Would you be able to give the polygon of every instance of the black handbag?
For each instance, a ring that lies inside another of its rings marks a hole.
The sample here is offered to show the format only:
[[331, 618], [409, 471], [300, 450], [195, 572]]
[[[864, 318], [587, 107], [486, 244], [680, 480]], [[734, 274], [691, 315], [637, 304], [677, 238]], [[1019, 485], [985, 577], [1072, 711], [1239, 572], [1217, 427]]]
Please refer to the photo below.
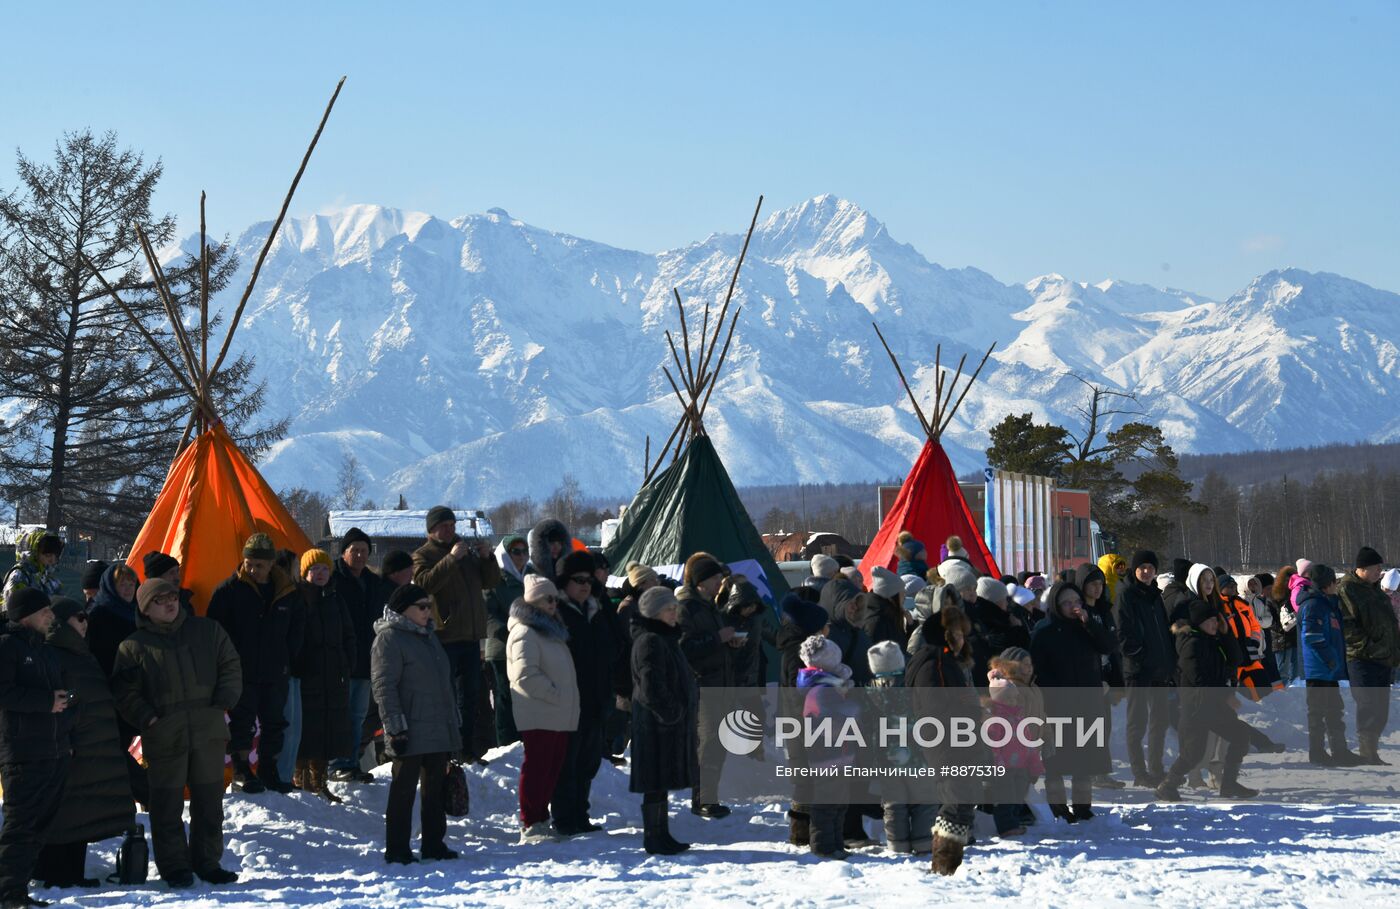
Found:
[[465, 817], [469, 814], [470, 806], [470, 796], [464, 769], [460, 764], [450, 761], [444, 783], [443, 799], [445, 814], [451, 817]]

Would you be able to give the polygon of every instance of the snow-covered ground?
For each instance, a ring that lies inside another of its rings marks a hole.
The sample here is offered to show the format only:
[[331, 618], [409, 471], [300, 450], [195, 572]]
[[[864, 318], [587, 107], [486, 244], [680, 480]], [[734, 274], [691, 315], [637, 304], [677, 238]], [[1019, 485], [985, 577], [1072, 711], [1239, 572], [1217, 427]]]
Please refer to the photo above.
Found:
[[[683, 792], [673, 799], [673, 833], [697, 845], [680, 858], [648, 857], [641, 849], [639, 797], [628, 792], [625, 773], [605, 763], [594, 786], [593, 815], [608, 831], [549, 846], [516, 845], [516, 784], [520, 755], [519, 745], [491, 753], [491, 766], [469, 768], [472, 816], [450, 822], [448, 843], [463, 854], [458, 861], [389, 868], [381, 859], [388, 767], [378, 768], [376, 785], [335, 789], [348, 795], [346, 804], [332, 807], [309, 795], [230, 795], [226, 802], [227, 867], [241, 870], [242, 880], [232, 887], [172, 893], [155, 879], [145, 887], [37, 893], [76, 906], [398, 906], [798, 906], [1072, 906], [1265, 906], [1400, 906], [1400, 805], [1332, 807], [1200, 801], [1198, 792], [1179, 805], [1125, 804], [1072, 827], [1050, 821], [1041, 796], [1031, 799], [1040, 819], [1025, 838], [998, 841], [988, 816], [978, 814], [977, 840], [956, 876], [942, 879], [926, 872], [926, 860], [869, 852], [845, 862], [820, 862], [787, 844], [784, 813], [780, 805], [740, 805], [728, 819], [706, 822], [689, 814]], [[1270, 764], [1297, 765], [1297, 752], [1277, 757], [1252, 756], [1246, 763], [1245, 781], [1268, 786]], [[91, 848], [88, 873], [110, 870], [116, 840]]]

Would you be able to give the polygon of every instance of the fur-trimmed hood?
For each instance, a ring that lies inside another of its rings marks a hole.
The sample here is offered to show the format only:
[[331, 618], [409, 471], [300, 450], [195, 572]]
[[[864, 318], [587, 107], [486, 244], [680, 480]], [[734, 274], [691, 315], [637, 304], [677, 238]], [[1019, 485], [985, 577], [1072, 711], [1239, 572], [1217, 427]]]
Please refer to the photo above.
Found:
[[567, 641], [569, 636], [564, 624], [557, 616], [553, 616], [522, 598], [517, 598], [510, 607], [508, 627], [512, 629], [518, 625], [529, 627], [548, 639]]
[[550, 558], [548, 544], [552, 541], [557, 541], [563, 544], [560, 559], [571, 550], [572, 536], [566, 525], [557, 519], [548, 518], [537, 523], [528, 536], [529, 559], [536, 572], [551, 580], [556, 577], [556, 559]]

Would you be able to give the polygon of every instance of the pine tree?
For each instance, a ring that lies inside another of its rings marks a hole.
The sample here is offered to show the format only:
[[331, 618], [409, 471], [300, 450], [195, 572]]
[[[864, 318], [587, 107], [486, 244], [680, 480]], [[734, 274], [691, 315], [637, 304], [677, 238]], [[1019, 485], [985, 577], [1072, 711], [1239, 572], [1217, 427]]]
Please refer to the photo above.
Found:
[[[150, 201], [163, 169], [159, 161], [148, 165], [140, 153], [119, 147], [116, 134], [65, 133], [56, 145], [52, 164], [18, 156], [19, 187], [0, 196], [0, 399], [10, 402], [10, 419], [0, 425], [0, 488], [9, 502], [42, 498], [47, 526], [107, 539], [130, 539], [138, 529], [174, 456], [188, 413], [188, 399], [122, 311], [114, 304], [84, 260], [99, 268], [151, 334], [178, 360], [163, 307], [146, 270], [135, 228], [138, 223], [158, 250], [175, 239], [176, 223], [170, 215], [154, 216]], [[244, 426], [263, 404], [264, 386], [252, 381], [253, 360], [244, 356], [224, 365], [211, 391], [242, 449], [253, 457], [285, 432], [285, 422], [248, 430]], [[180, 310], [196, 305], [197, 256], [170, 263], [167, 276]], [[210, 244], [210, 292], [225, 286], [237, 264], [225, 244]]]

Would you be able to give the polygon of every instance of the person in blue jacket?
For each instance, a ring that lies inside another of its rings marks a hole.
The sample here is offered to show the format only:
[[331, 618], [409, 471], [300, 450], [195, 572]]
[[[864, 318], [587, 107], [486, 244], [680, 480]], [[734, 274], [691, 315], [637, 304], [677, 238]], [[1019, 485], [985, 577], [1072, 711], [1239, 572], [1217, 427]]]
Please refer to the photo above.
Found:
[[[1337, 593], [1338, 582], [1334, 570], [1324, 564], [1314, 563], [1303, 574], [1311, 584], [1298, 590], [1298, 624], [1303, 654], [1303, 673], [1307, 690], [1307, 707], [1309, 738], [1309, 761], [1315, 765], [1347, 767], [1360, 765], [1360, 757], [1348, 749], [1345, 735], [1344, 708], [1339, 682], [1348, 678], [1342, 614]], [[1331, 753], [1324, 748], [1324, 737], [1331, 743]]]

